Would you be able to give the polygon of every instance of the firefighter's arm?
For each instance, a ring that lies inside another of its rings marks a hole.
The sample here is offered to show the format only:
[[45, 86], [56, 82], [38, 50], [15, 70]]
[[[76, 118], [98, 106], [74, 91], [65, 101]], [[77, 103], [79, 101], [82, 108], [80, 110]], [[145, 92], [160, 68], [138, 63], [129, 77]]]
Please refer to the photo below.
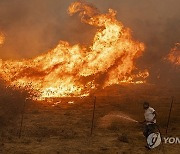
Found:
[[156, 115], [154, 116], [157, 116], [157, 112], [155, 111], [152, 113]]
[[152, 121], [154, 121], [155, 120], [157, 116], [157, 112], [155, 111], [152, 113], [155, 115]]

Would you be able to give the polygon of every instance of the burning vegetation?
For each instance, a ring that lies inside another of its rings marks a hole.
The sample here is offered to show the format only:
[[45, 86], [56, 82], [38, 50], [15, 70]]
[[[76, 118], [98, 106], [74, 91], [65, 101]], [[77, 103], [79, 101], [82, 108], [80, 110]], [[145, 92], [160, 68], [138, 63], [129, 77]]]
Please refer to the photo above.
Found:
[[180, 43], [176, 43], [174, 48], [172, 48], [170, 52], [167, 57], [167, 58], [169, 61], [171, 63], [177, 66], [180, 66]]
[[[57, 45], [47, 52], [31, 59], [7, 60], [0, 59], [0, 128], [1, 132], [0, 147], [0, 153], [64, 153], [123, 153], [135, 151], [138, 153], [147, 153], [146, 149], [143, 149], [144, 141], [140, 124], [143, 117], [143, 113], [142, 102], [147, 101], [157, 110], [158, 115], [157, 124], [163, 136], [169, 131], [172, 136], [178, 135], [180, 126], [178, 122], [180, 88], [157, 84], [153, 84], [153, 74], [158, 74], [158, 81], [168, 78], [167, 83], [174, 80], [170, 78], [171, 72], [161, 62], [162, 56], [154, 52], [168, 47], [162, 43], [164, 47], [158, 49], [153, 46], [159, 43], [155, 36], [151, 37], [148, 33], [144, 33], [154, 41], [146, 42], [147, 50], [156, 49], [149, 52], [153, 65], [148, 64], [148, 57], [144, 56], [146, 60], [142, 70], [137, 67], [136, 60], [142, 55], [145, 50], [145, 44], [134, 39], [131, 30], [123, 25], [116, 17], [116, 11], [111, 9], [105, 13], [101, 13], [93, 6], [83, 2], [73, 2], [68, 9], [69, 16], [77, 16], [83, 24], [91, 25], [96, 30], [93, 39], [87, 44], [82, 44], [78, 43], [73, 45], [65, 41], [60, 41]], [[180, 64], [180, 43], [177, 43], [165, 59], [179, 68]], [[4, 44], [13, 47], [5, 41], [6, 32], [0, 33], [0, 46], [5, 53]], [[175, 153], [179, 150], [179, 147], [165, 145], [165, 152], [171, 151]], [[151, 71], [151, 79], [147, 80], [152, 84], [145, 84], [148, 76]], [[154, 150], [155, 154], [161, 152], [161, 147]], [[52, 2], [53, 9], [57, 2]], [[162, 65], [165, 69], [159, 70]], [[32, 7], [36, 6], [34, 0]], [[18, 2], [14, 2], [18, 5], [22, 7]], [[17, 33], [22, 32], [16, 29]], [[40, 100], [37, 104], [35, 100]], [[147, 21], [145, 26], [149, 25]], [[161, 63], [160, 67], [156, 66]], [[6, 8], [4, 12], [8, 12]], [[150, 21], [150, 25], [154, 22]], [[169, 96], [173, 96], [171, 100]], [[20, 13], [25, 18], [24, 14]], [[23, 46], [26, 45], [20, 42]], [[49, 8], [49, 1], [47, 0]], [[171, 115], [171, 108], [173, 112]]]
[[68, 11], [71, 16], [78, 13], [82, 22], [96, 27], [97, 31], [91, 44], [87, 45], [76, 44], [72, 46], [68, 42], [62, 41], [52, 50], [44, 54], [31, 59], [0, 61], [0, 75], [9, 85], [17, 87], [31, 87], [32, 90], [39, 93], [39, 99], [50, 97], [86, 96], [96, 89], [103, 88], [114, 84], [127, 83], [144, 83], [149, 74], [147, 70], [139, 71], [135, 65], [135, 60], [143, 53], [145, 46], [143, 43], [136, 41], [132, 38], [131, 30], [125, 27], [121, 22], [116, 19], [116, 11], [109, 9], [108, 13], [102, 14], [94, 7], [85, 3], [75, 2], [70, 5]]

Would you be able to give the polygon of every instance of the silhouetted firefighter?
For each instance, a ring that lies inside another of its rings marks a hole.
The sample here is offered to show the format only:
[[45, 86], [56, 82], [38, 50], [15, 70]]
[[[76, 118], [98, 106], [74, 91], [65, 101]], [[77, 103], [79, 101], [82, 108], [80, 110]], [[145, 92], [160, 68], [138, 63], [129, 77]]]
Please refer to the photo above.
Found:
[[161, 138], [159, 130], [156, 123], [156, 118], [157, 114], [155, 110], [151, 107], [150, 106], [148, 102], [144, 102], [143, 104], [143, 108], [145, 111], [144, 115], [145, 119], [143, 122], [139, 122], [142, 124], [145, 124], [143, 133], [147, 140], [147, 145], [145, 147], [149, 149], [151, 149], [157, 147], [161, 142]]
[[154, 131], [156, 127], [156, 118], [157, 114], [155, 110], [151, 107], [150, 107], [148, 102], [144, 102], [143, 107], [143, 108], [145, 111], [144, 115], [145, 119], [143, 122], [139, 122], [142, 124], [145, 124], [144, 131], [143, 133], [146, 138], [153, 132], [154, 132]]

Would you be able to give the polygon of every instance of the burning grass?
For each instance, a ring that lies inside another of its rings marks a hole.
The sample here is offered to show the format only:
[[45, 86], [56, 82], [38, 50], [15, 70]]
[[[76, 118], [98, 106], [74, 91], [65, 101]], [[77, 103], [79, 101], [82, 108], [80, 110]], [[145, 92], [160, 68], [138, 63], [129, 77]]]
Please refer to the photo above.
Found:
[[[0, 126], [6, 126], [11, 129], [8, 130], [9, 136], [5, 136], [7, 146], [4, 150], [6, 154], [9, 149], [15, 152], [30, 151], [32, 153], [43, 150], [46, 154], [59, 151], [76, 153], [94, 153], [99, 152], [98, 148], [105, 150], [112, 150], [108, 153], [116, 153], [121, 150], [121, 141], [131, 146], [143, 144], [143, 140], [140, 135], [141, 132], [135, 119], [139, 119], [143, 117], [142, 104], [143, 100], [150, 100], [159, 114], [160, 124], [164, 128], [166, 121], [164, 114], [168, 109], [168, 102], [159, 99], [161, 95], [167, 100], [167, 96], [162, 89], [156, 91], [156, 87], [150, 87], [145, 84], [145, 80], [149, 75], [148, 70], [141, 71], [136, 68], [135, 63], [135, 59], [142, 55], [145, 47], [143, 43], [134, 40], [130, 29], [126, 28], [121, 22], [116, 19], [116, 11], [111, 9], [105, 14], [101, 14], [93, 7], [85, 3], [75, 2], [69, 8], [69, 14], [72, 15], [78, 13], [83, 23], [96, 27], [97, 31], [91, 44], [86, 46], [78, 44], [72, 46], [67, 42], [62, 41], [53, 49], [45, 54], [36, 57], [32, 59], [0, 61], [0, 75], [6, 82], [0, 81]], [[14, 134], [16, 126], [7, 126], [10, 123], [24, 110], [24, 104], [27, 98], [33, 98], [32, 92], [37, 91], [40, 93], [39, 98], [39, 104], [33, 106], [33, 110], [30, 109], [26, 112], [24, 124], [23, 136], [24, 140], [20, 140], [23, 148], [19, 151], [17, 149], [13, 150], [11, 148], [18, 147], [16, 138], [18, 134]], [[94, 138], [89, 139], [91, 125], [93, 102], [92, 98], [81, 99], [79, 96], [88, 96], [96, 92], [97, 96], [97, 104], [95, 112], [95, 117]], [[115, 88], [115, 85], [122, 84], [134, 83], [130, 85]], [[37, 143], [41, 142], [44, 149], [37, 147]], [[33, 146], [27, 151], [27, 144]], [[32, 88], [30, 91], [25, 88], [28, 86]], [[115, 139], [117, 133], [122, 135]], [[8, 142], [14, 139], [15, 143]], [[0, 44], [4, 41], [1, 37]], [[138, 83], [144, 84], [137, 87]], [[160, 102], [166, 103], [165, 107]], [[131, 118], [127, 115], [133, 115], [133, 118]], [[98, 127], [98, 121], [100, 121], [100, 127]], [[116, 112], [111, 115], [111, 111]], [[113, 148], [103, 148], [108, 146]], [[173, 116], [172, 120], [177, 118]], [[138, 148], [133, 147], [136, 151]], [[57, 151], [52, 150], [57, 149]]]
[[71, 45], [69, 42], [62, 41], [53, 49], [44, 54], [43, 54], [31, 59], [0, 61], [0, 75], [7, 81], [9, 85], [19, 86], [23, 87], [31, 85], [32, 88], [40, 93], [39, 99], [54, 97], [88, 96], [92, 92], [97, 89], [101, 89], [114, 84], [127, 83], [136, 83], [134, 84], [144, 83], [146, 78], [149, 76], [148, 70], [139, 70], [135, 65], [135, 60], [144, 53], [145, 45], [141, 42], [137, 41], [133, 39], [131, 30], [123, 25], [116, 17], [116, 10], [109, 9], [107, 13], [103, 14], [89, 4], [81, 2], [74, 2], [69, 6], [68, 11], [70, 15], [78, 14], [83, 23], [96, 27], [97, 29], [96, 33], [91, 43], [85, 46], [80, 44]]

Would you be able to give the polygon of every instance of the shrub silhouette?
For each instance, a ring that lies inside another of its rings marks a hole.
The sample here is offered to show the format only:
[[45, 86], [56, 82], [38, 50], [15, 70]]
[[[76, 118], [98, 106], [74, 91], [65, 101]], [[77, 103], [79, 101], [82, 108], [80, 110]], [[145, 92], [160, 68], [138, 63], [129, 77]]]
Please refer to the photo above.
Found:
[[23, 110], [23, 106], [26, 100], [30, 95], [30, 92], [29, 94], [28, 90], [21, 89], [17, 90], [17, 88], [13, 87], [8, 87], [6, 83], [2, 80], [0, 78], [0, 127], [4, 126], [12, 122], [12, 120], [16, 118], [22, 111]]

